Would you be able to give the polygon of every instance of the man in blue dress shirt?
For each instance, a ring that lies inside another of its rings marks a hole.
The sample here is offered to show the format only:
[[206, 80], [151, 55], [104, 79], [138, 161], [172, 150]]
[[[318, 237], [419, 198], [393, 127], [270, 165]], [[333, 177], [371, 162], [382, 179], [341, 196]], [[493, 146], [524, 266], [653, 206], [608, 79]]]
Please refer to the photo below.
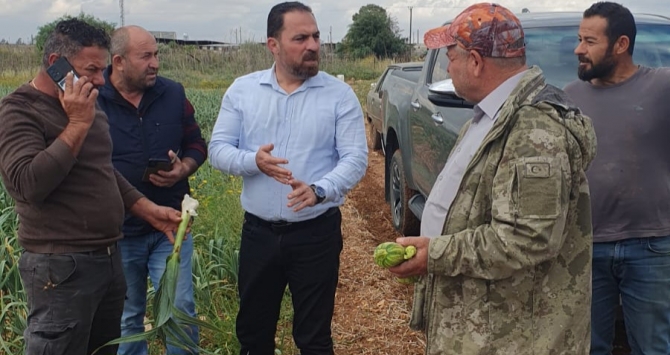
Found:
[[352, 89], [346, 84], [319, 70], [320, 33], [311, 9], [300, 2], [286, 2], [274, 6], [268, 16], [267, 45], [276, 61], [271, 68], [238, 78], [225, 93], [209, 147], [211, 164], [222, 172], [242, 176], [244, 181], [241, 200], [245, 213], [240, 253], [239, 278], [240, 309], [237, 318], [237, 334], [243, 355], [272, 355], [275, 349], [274, 340], [281, 302], [287, 283], [291, 292], [294, 310], [293, 331], [294, 340], [302, 355], [333, 354], [331, 326], [342, 245], [340, 206], [346, 193], [359, 182], [367, 169], [367, 150], [362, 109]]

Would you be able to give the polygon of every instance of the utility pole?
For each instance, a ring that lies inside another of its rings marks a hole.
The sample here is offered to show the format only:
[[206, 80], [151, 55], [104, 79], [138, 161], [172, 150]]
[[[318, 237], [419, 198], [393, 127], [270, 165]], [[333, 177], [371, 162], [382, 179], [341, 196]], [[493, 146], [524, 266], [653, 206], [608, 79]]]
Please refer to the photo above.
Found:
[[332, 43], [332, 26], [331, 24], [329, 31], [329, 43]]
[[120, 22], [122, 27], [123, 27], [125, 22], [124, 15], [124, 0], [119, 0], [120, 14]]
[[411, 6], [409, 6], [410, 14], [409, 33], [408, 37], [409, 41], [409, 58], [411, 62], [412, 54], [412, 13], [413, 7]]

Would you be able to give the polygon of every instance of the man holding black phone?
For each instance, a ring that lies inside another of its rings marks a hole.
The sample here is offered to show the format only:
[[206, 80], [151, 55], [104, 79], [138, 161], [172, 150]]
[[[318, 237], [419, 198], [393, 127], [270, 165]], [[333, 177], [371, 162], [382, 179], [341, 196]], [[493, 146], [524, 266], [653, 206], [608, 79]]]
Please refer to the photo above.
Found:
[[[207, 157], [207, 147], [194, 116], [194, 109], [186, 96], [182, 85], [171, 80], [158, 76], [158, 49], [155, 39], [149, 32], [138, 26], [127, 26], [117, 29], [111, 36], [111, 64], [105, 71], [105, 84], [100, 90], [98, 102], [109, 118], [110, 130], [114, 148], [112, 158], [115, 167], [132, 184], [154, 202], [160, 205], [178, 208], [185, 194], [189, 192], [188, 177], [195, 172]], [[147, 276], [151, 278], [154, 287], [158, 287], [160, 279], [165, 270], [167, 257], [172, 251], [173, 239], [134, 216], [127, 214], [123, 229], [125, 237], [119, 244], [122, 252], [123, 265], [128, 287], [127, 296], [121, 324], [123, 336], [144, 332], [144, 317], [146, 312]], [[195, 316], [191, 262], [193, 250], [193, 239], [188, 235], [181, 248], [181, 266], [176, 295], [176, 306], [190, 316]], [[119, 354], [145, 355], [147, 351], [147, 342], [134, 342], [119, 345]], [[172, 355], [196, 353], [194, 349], [189, 352], [169, 345], [167, 353]], [[198, 327], [184, 329], [194, 343], [198, 343]]]
[[[99, 87], [104, 84], [103, 72], [108, 57], [109, 37], [104, 31], [77, 19], [60, 21], [45, 42], [42, 67], [35, 78], [0, 100], [0, 171], [5, 189], [15, 200], [19, 219], [18, 240], [24, 251], [19, 261], [19, 268], [28, 303], [27, 327], [24, 333], [26, 355], [86, 355], [120, 335], [120, 323], [126, 288], [117, 242], [123, 237], [121, 228], [125, 210], [145, 220], [155, 228], [171, 235], [181, 220], [179, 211], [169, 207], [158, 206], [146, 198], [114, 169], [111, 161], [112, 145], [105, 113], [95, 107]], [[104, 355], [116, 354], [117, 346], [107, 346], [97, 353]], [[62, 91], [56, 83], [65, 79]], [[75, 74], [80, 78], [75, 83]]]

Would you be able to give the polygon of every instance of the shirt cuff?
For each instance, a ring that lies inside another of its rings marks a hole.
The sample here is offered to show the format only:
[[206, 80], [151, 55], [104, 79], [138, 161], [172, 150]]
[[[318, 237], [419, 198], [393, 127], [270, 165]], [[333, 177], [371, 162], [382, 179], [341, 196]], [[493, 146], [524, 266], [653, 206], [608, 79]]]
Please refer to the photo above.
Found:
[[[428, 259], [427, 270], [428, 274], [445, 275], [450, 274], [453, 269], [453, 266], [450, 260], [444, 260], [444, 255], [450, 241], [444, 236], [438, 236], [440, 237], [431, 238], [429, 243], [428, 254]], [[448, 238], [453, 238], [453, 236], [449, 236]]]
[[199, 167], [203, 164], [206, 159], [206, 156], [201, 152], [197, 150], [193, 149], [194, 150], [187, 150], [184, 154], [181, 159], [188, 157], [192, 159], [196, 162], [197, 166]]
[[257, 174], [261, 172], [259, 168], [256, 163], [255, 157], [257, 153], [258, 152], [249, 152], [244, 155], [243, 160], [243, 167], [246, 172], [250, 175]]
[[325, 198], [323, 202], [333, 201], [337, 199], [337, 194], [335, 190], [335, 188], [332, 183], [327, 180], [323, 179], [322, 179], [312, 183], [316, 186], [319, 186], [325, 190]]
[[145, 196], [142, 193], [135, 189], [133, 189], [122, 195], [122, 197], [124, 204], [128, 210], [140, 199]]

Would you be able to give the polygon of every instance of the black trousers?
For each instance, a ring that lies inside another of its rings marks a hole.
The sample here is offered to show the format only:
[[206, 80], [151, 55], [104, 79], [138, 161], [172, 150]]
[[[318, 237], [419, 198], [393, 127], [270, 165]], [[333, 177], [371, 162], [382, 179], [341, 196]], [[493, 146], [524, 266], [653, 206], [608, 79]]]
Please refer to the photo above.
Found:
[[[19, 261], [20, 274], [27, 296], [29, 313], [27, 320], [27, 327], [24, 333], [25, 345], [25, 355], [87, 355], [110, 340], [120, 337], [120, 322], [124, 304], [126, 286], [119, 250], [109, 254], [103, 251], [91, 253], [47, 254], [23, 253]], [[116, 355], [117, 345], [103, 348], [96, 354], [105, 355]]]
[[331, 326], [339, 268], [339, 258], [342, 248], [341, 213], [337, 207], [312, 220], [283, 226], [276, 226], [247, 213], [243, 224], [239, 265], [239, 282], [240, 308], [237, 318], [237, 337], [241, 344], [241, 355], [273, 355], [275, 348], [275, 336], [282, 298], [287, 284], [291, 292], [294, 312], [293, 327], [293, 338], [302, 355], [333, 355], [333, 344], [331, 336]]

